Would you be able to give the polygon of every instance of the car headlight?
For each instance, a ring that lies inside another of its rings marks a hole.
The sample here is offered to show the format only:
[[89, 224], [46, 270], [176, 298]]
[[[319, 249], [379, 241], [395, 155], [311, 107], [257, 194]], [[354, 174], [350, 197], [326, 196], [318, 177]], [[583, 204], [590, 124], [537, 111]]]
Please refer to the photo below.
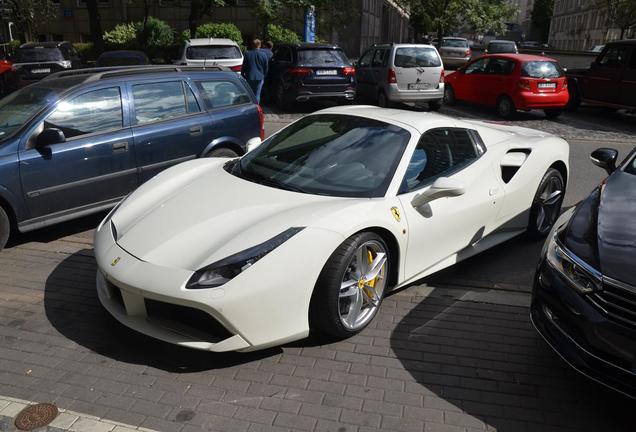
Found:
[[63, 60], [59, 62], [60, 66], [66, 69], [68, 69], [72, 67], [72, 64], [70, 60]]
[[550, 240], [548, 245], [546, 257], [549, 265], [559, 272], [567, 280], [568, 280], [573, 288], [580, 293], [587, 294], [602, 289], [602, 274], [567, 249], [559, 242], [558, 233], [556, 233]]
[[305, 227], [293, 227], [260, 244], [237, 253], [202, 268], [194, 273], [186, 285], [187, 289], [203, 289], [217, 287], [223, 285], [248, 268], [299, 232]]

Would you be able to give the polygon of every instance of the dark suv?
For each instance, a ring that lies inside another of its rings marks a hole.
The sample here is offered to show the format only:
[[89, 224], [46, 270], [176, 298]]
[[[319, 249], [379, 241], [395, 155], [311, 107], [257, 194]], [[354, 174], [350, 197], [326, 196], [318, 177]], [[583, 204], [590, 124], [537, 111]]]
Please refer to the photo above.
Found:
[[14, 87], [21, 87], [40, 80], [48, 75], [65, 70], [79, 68], [83, 66], [79, 56], [70, 42], [48, 42], [26, 43], [21, 45], [16, 52], [16, 58], [13, 64], [12, 68], [14, 72]]
[[332, 99], [344, 101], [351, 101], [355, 99], [356, 86], [355, 69], [343, 50], [336, 46], [323, 44], [283, 44], [275, 46], [266, 81], [266, 95], [275, 102], [278, 107], [284, 108], [293, 102], [302, 102], [318, 99]]
[[608, 43], [593, 62], [589, 68], [583, 69], [571, 69], [566, 72], [570, 96], [569, 108], [574, 110], [582, 103], [616, 109], [627, 109], [631, 111], [636, 110], [636, 40], [622, 40]]
[[148, 66], [125, 69], [102, 68], [62, 72], [19, 90], [0, 100], [0, 249], [5, 245], [11, 228], [24, 232], [110, 208], [139, 185], [166, 168], [184, 161], [205, 156], [235, 157], [245, 153], [250, 145], [259, 145], [264, 133], [262, 112], [246, 82], [235, 73], [225, 68]]

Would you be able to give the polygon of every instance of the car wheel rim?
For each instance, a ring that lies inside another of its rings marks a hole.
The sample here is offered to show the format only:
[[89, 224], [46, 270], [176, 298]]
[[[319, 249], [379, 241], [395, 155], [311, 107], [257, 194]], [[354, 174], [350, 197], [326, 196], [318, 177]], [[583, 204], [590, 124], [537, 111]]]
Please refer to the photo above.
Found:
[[387, 253], [383, 245], [377, 241], [372, 240], [360, 245], [350, 260], [344, 273], [341, 284], [339, 296], [339, 314], [341, 322], [346, 329], [354, 331], [362, 328], [367, 325], [374, 316], [382, 300], [386, 283], [387, 259]]
[[499, 104], [499, 111], [501, 115], [505, 117], [509, 115], [511, 111], [511, 107], [509, 101], [506, 99], [502, 99]]
[[540, 233], [544, 233], [550, 230], [558, 217], [563, 197], [562, 183], [558, 177], [552, 176], [548, 181], [539, 195], [539, 205], [536, 222], [537, 229]]
[[454, 99], [452, 92], [453, 91], [449, 88], [446, 88], [444, 94], [444, 101], [449, 104], [452, 103], [453, 103]]

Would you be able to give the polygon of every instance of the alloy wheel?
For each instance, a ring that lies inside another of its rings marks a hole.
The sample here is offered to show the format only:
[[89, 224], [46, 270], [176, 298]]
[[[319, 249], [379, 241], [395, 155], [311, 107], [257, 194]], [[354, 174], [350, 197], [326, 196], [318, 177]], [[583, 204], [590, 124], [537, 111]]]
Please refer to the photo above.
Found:
[[536, 219], [536, 225], [537, 231], [543, 234], [550, 230], [558, 218], [563, 198], [563, 185], [561, 179], [553, 175], [546, 183], [538, 198], [539, 198], [539, 206]]

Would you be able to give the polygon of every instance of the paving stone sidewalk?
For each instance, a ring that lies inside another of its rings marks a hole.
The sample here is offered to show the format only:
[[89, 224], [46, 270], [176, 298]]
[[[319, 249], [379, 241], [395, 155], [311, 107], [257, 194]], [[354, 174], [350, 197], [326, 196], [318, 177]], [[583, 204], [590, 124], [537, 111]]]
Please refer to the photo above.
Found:
[[[0, 253], [0, 397], [54, 403], [60, 408], [116, 423], [162, 431], [326, 431], [341, 432], [400, 431], [439, 432], [498, 431], [634, 431], [635, 417], [634, 403], [589, 381], [567, 368], [536, 334], [528, 319], [528, 294], [445, 284], [412, 286], [387, 298], [371, 327], [351, 339], [336, 341], [315, 336], [286, 346], [255, 353], [212, 354], [179, 348], [142, 336], [119, 325], [99, 305], [95, 292], [95, 266], [89, 229], [68, 225], [25, 238]], [[90, 218], [75, 224], [97, 225]], [[501, 257], [511, 252], [502, 248]]]

